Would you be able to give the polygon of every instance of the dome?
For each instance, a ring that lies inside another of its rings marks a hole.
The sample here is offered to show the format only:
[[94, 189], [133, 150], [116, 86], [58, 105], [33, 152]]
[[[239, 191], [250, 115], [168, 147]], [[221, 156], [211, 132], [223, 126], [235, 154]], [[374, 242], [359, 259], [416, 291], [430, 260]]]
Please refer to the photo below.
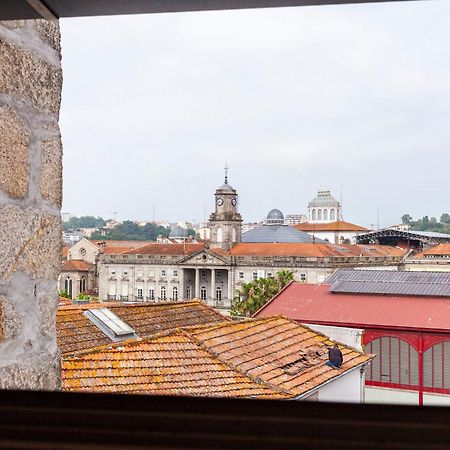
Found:
[[287, 225], [273, 224], [264, 224], [242, 234], [242, 242], [247, 243], [320, 243], [325, 242], [320, 239], [314, 238], [305, 232], [297, 230], [293, 227]]
[[266, 219], [266, 223], [269, 224], [284, 224], [284, 216], [282, 212], [278, 209], [272, 209], [268, 214]]
[[218, 188], [218, 190], [225, 191], [234, 191], [234, 188], [230, 185], [227, 183], [224, 184]]

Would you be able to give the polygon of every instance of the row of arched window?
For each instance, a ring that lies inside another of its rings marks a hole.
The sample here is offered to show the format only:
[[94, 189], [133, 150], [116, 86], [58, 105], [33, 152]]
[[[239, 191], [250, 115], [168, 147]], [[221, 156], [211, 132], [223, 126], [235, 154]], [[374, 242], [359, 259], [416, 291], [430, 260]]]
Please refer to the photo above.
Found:
[[[376, 355], [366, 372], [366, 380], [368, 381], [398, 385], [402, 385], [414, 388], [418, 388], [419, 382], [419, 358], [418, 351], [410, 344], [406, 341], [393, 336], [384, 336], [367, 343], [365, 347], [366, 353], [371, 353]], [[430, 346], [423, 354], [423, 387], [426, 388], [442, 390], [450, 390], [450, 341], [443, 341]]]
[[317, 221], [325, 220], [336, 221], [337, 219], [337, 210], [334, 208], [329, 209], [325, 208], [321, 209], [312, 209], [310, 213], [310, 220], [313, 221], [319, 220]]
[[[73, 282], [71, 278], [66, 278], [64, 282], [64, 288], [65, 292], [67, 292], [71, 299], [73, 296]], [[79, 281], [79, 292], [82, 293], [86, 291], [87, 289], [87, 280], [84, 276]]]

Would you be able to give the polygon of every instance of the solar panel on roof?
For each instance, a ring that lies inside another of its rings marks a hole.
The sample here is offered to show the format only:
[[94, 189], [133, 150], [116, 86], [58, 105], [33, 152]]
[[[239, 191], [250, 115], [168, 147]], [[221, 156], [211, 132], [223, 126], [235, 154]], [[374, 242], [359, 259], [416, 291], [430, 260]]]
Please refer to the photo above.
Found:
[[407, 272], [389, 271], [383, 270], [379, 271], [339, 269], [326, 280], [326, 284], [331, 284], [330, 291], [338, 293], [357, 293], [380, 294], [402, 295], [433, 296], [450, 297], [450, 273], [440, 272]]

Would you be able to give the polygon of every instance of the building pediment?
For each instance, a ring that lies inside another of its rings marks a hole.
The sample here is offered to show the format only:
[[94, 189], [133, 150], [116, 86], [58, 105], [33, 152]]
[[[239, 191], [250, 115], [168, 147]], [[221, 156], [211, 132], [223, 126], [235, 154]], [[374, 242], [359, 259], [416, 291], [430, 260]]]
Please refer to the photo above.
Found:
[[208, 265], [216, 266], [231, 265], [231, 257], [229, 256], [221, 255], [210, 250], [203, 249], [199, 251], [184, 258], [179, 261], [180, 264], [187, 265], [197, 265], [201, 266]]

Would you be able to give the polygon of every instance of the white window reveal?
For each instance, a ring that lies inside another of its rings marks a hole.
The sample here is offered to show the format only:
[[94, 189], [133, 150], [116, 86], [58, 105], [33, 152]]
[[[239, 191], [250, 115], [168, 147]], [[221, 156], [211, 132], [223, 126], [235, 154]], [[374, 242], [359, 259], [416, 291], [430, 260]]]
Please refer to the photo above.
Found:
[[174, 301], [178, 301], [178, 289], [177, 287], [173, 287], [172, 292], [172, 298]]
[[207, 297], [207, 291], [205, 286], [202, 286], [200, 290], [200, 298], [202, 301], [206, 301]]
[[217, 287], [216, 290], [216, 300], [219, 302], [223, 301], [222, 300], [222, 289], [221, 287]]
[[137, 298], [138, 300], [142, 300], [143, 298], [143, 289], [139, 288], [138, 290], [137, 288]]
[[300, 281], [302, 282], [306, 282], [307, 278], [307, 277], [305, 273], [301, 273], [300, 276]]
[[178, 270], [173, 270], [173, 276], [174, 278], [178, 277]]
[[243, 278], [244, 280], [244, 273], [245, 272], [242, 271], [238, 272], [238, 278], [242, 280]]
[[186, 299], [191, 300], [192, 298], [192, 290], [190, 286], [188, 288], [187, 286], [186, 293]]
[[148, 293], [148, 300], [153, 301], [155, 300], [155, 291], [154, 287], [150, 287]]
[[253, 280], [256, 280], [258, 277], [258, 272], [253, 272], [252, 275]]
[[160, 289], [160, 298], [163, 302], [164, 301], [167, 299], [166, 294], [166, 288], [165, 286], [161, 286]]
[[166, 271], [167, 270], [163, 269], [161, 271], [161, 277], [166, 277]]

